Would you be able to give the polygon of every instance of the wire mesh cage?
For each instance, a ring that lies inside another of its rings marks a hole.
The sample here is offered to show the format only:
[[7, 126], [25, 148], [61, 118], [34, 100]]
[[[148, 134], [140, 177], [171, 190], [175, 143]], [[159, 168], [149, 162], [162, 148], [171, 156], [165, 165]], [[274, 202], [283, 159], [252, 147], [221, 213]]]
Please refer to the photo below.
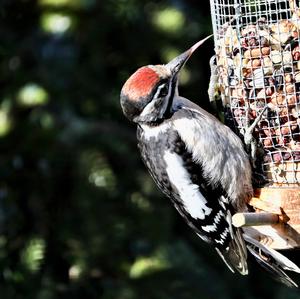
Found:
[[284, 184], [300, 184], [300, 40], [300, 14], [299, 3], [294, 0], [211, 0], [211, 10], [214, 29], [216, 60], [218, 76], [218, 86], [223, 104], [228, 112], [225, 116], [225, 121], [245, 138], [253, 122], [258, 121], [251, 135], [258, 147], [256, 163], [256, 169], [261, 172], [268, 182]]

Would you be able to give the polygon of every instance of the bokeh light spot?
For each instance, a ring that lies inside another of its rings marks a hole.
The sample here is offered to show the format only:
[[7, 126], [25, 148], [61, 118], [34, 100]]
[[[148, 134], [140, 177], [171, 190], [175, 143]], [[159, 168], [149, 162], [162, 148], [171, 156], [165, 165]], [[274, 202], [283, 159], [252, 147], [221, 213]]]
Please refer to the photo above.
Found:
[[89, 7], [93, 5], [96, 1], [97, 0], [39, 0], [39, 4], [42, 6], [57, 7], [61, 7], [80, 8]]
[[131, 202], [140, 209], [144, 211], [150, 211], [151, 209], [151, 205], [148, 199], [147, 199], [138, 192], [134, 192], [131, 196]]
[[30, 271], [35, 272], [39, 270], [40, 266], [41, 263], [44, 258], [45, 250], [45, 242], [43, 239], [39, 238], [35, 238], [30, 240], [24, 249], [22, 253], [22, 257], [21, 258], [23, 263]]
[[169, 47], [164, 47], [162, 50], [161, 54], [162, 58], [162, 61], [163, 59], [164, 63], [167, 63], [172, 60], [172, 59], [180, 54], [179, 50], [175, 48]]
[[177, 9], [173, 8], [165, 8], [165, 9], [157, 11], [153, 14], [153, 23], [158, 29], [162, 31], [170, 34], [179, 33], [183, 30], [185, 22], [185, 18], [182, 12]]
[[80, 276], [81, 272], [82, 274], [83, 269], [81, 265], [75, 264], [76, 265], [72, 265], [69, 269], [69, 278], [72, 280], [77, 280]]
[[188, 84], [191, 78], [191, 73], [186, 67], [184, 68], [180, 71], [179, 82], [180, 85], [184, 85]]
[[41, 17], [41, 26], [44, 31], [49, 33], [56, 34], [61, 34], [65, 33], [71, 29], [73, 27], [74, 23], [73, 18], [71, 18], [71, 16], [65, 14], [59, 13], [44, 13]]
[[162, 271], [167, 269], [171, 266], [170, 265], [167, 259], [159, 254], [155, 254], [154, 256], [148, 257], [141, 257], [136, 260], [132, 265], [129, 271], [129, 277], [133, 279], [137, 279], [143, 276], [156, 272]]
[[82, 162], [83, 169], [87, 174], [88, 182], [98, 188], [102, 188], [112, 192], [116, 187], [116, 178], [114, 173], [112, 169], [104, 155], [100, 152], [91, 150], [84, 153], [81, 158]]
[[40, 120], [42, 127], [46, 129], [50, 129], [54, 127], [54, 119], [52, 115], [48, 113], [45, 113], [41, 115], [41, 120]]
[[4, 109], [0, 109], [0, 137], [2, 137], [8, 134], [10, 131], [12, 127], [12, 121], [8, 113], [9, 112]]
[[34, 83], [29, 83], [20, 89], [20, 90], [17, 97], [18, 101], [18, 103], [24, 106], [34, 106], [43, 105], [47, 104], [48, 100], [48, 94], [46, 90], [42, 87]]

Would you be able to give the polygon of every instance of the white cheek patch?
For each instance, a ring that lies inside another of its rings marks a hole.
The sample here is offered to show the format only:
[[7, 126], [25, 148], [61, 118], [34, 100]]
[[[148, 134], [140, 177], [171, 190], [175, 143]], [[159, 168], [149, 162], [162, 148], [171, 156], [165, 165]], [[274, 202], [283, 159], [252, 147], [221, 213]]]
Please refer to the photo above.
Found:
[[[156, 92], [152, 99], [144, 108], [140, 115], [141, 118], [146, 117], [153, 117], [153, 121], [154, 120], [158, 118], [162, 118], [167, 109], [171, 94], [171, 81], [163, 84], [158, 87]], [[161, 96], [160, 97], [161, 90], [165, 87], [167, 83], [169, 87], [167, 95]]]
[[162, 98], [157, 98], [159, 99], [154, 99], [145, 106], [141, 113], [139, 117], [141, 119], [147, 119], [147, 121], [155, 121], [155, 120], [163, 118], [163, 116], [166, 110], [168, 105], [168, 101], [167, 100]]
[[185, 168], [184, 168], [182, 159], [178, 154], [167, 151], [164, 155], [164, 159], [167, 166], [166, 171], [171, 183], [177, 188], [180, 197], [187, 212], [195, 219], [203, 219], [212, 212], [212, 209], [207, 206], [207, 201], [201, 193], [198, 186], [191, 181], [189, 174]]
[[142, 117], [146, 116], [155, 112], [156, 112], [157, 108], [155, 106], [156, 102], [157, 101], [153, 100], [149, 102], [144, 108], [140, 115]]

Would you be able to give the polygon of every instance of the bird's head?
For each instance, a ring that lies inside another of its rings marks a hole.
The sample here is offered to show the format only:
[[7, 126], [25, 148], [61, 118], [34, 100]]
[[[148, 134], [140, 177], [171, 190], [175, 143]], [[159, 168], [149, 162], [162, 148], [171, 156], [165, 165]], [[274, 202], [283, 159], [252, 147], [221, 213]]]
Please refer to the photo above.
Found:
[[125, 83], [121, 91], [121, 104], [124, 114], [128, 119], [137, 123], [152, 123], [159, 122], [170, 116], [174, 96], [177, 92], [178, 76], [179, 72], [194, 51], [207, 40], [210, 36], [198, 42], [189, 49], [175, 58], [165, 65], [150, 65], [139, 68]]

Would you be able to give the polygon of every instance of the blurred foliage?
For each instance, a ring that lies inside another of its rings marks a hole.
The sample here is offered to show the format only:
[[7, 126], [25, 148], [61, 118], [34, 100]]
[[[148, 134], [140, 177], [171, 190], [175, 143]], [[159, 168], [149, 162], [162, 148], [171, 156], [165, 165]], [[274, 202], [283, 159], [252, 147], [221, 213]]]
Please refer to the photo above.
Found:
[[[150, 0], [2, 0], [0, 7], [0, 101], [0, 295], [2, 299], [35, 298], [43, 299], [62, 298], [75, 298], [133, 299], [137, 298], [166, 299], [256, 298], [291, 299], [299, 298], [299, 294], [274, 282], [254, 265], [251, 270], [251, 276], [245, 277], [231, 274], [212, 250], [198, 239], [183, 222], [169, 203], [156, 188], [140, 160], [136, 146], [134, 126], [123, 117], [119, 104], [119, 92], [127, 77], [137, 68], [146, 64], [164, 63], [211, 32], [209, 1], [175, 0], [166, 1]], [[186, 66], [181, 79], [181, 93], [207, 109], [208, 61], [213, 51], [212, 39], [200, 49]]]

